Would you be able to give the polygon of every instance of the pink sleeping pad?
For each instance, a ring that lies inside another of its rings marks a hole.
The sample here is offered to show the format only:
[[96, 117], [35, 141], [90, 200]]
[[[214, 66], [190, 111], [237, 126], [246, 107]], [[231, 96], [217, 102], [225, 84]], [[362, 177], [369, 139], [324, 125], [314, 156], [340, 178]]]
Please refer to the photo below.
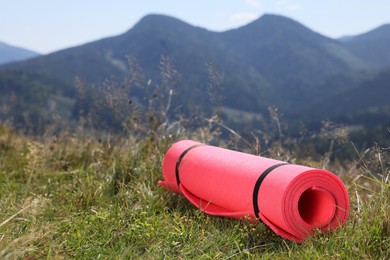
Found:
[[206, 213], [212, 215], [229, 217], [254, 221], [260, 220], [268, 226], [277, 234], [285, 238], [299, 243], [308, 236], [313, 234], [313, 229], [318, 229], [324, 232], [330, 231], [344, 224], [348, 218], [349, 208], [349, 199], [347, 191], [342, 181], [334, 174], [324, 170], [311, 168], [217, 147], [211, 146], [188, 140], [182, 140], [172, 145], [164, 157], [162, 169], [165, 180], [159, 182], [164, 188], [182, 194], [195, 206]]

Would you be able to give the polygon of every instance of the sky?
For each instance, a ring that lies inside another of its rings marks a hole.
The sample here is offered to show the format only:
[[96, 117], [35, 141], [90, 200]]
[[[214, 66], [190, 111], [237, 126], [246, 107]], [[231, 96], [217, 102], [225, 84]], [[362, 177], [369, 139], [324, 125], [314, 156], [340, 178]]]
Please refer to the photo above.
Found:
[[390, 22], [390, 0], [267, 0], [110, 0], [0, 0], [0, 42], [36, 51], [42, 54], [47, 54], [59, 50], [123, 33], [130, 29], [144, 16], [150, 14], [162, 14], [172, 16], [190, 24], [214, 31], [224, 31], [242, 26], [258, 18], [264, 14], [278, 14], [294, 19], [311, 29], [328, 37], [335, 38], [347, 35], [355, 35], [363, 33]]

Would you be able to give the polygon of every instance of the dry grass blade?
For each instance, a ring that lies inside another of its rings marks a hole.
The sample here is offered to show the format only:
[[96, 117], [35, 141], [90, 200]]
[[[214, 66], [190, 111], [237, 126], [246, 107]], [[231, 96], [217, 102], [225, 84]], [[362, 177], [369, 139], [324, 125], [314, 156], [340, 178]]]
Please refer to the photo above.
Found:
[[20, 214], [27, 209], [33, 205], [31, 204], [23, 208], [17, 212], [13, 215], [9, 217], [9, 218], [5, 220], [1, 223], [0, 222], [0, 227], [4, 226], [6, 224], [14, 218], [18, 216]]

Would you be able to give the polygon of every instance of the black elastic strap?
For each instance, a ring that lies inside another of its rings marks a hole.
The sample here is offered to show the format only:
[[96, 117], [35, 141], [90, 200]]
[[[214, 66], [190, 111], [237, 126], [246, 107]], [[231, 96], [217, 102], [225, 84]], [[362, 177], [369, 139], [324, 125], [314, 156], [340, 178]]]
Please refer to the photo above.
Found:
[[176, 163], [175, 171], [177, 184], [179, 188], [180, 181], [179, 172], [179, 167], [182, 160], [187, 153], [194, 148], [199, 146], [203, 146], [203, 144], [197, 144], [192, 146], [191, 146], [182, 152], [182, 153], [179, 157]]
[[253, 193], [253, 204], [254, 212], [256, 217], [259, 218], [258, 196], [258, 195], [260, 188], [261, 185], [265, 178], [270, 172], [279, 167], [285, 165], [289, 164], [287, 163], [278, 163], [280, 164], [276, 164], [268, 168], [261, 174], [256, 182]]

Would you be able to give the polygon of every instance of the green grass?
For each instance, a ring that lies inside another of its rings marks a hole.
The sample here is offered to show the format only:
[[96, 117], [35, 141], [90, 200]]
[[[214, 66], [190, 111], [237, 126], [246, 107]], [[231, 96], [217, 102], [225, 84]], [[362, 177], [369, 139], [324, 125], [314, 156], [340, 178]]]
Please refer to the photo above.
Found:
[[[100, 139], [91, 137], [86, 133], [77, 134], [63, 133], [56, 137], [34, 138], [16, 134], [11, 130], [1, 126], [0, 136], [0, 258], [20, 259], [26, 257], [41, 259], [91, 259], [162, 258], [175, 259], [179, 258], [222, 259], [294, 258], [313, 259], [388, 259], [390, 255], [390, 187], [389, 183], [390, 167], [385, 152], [372, 150], [354, 162], [330, 163], [328, 168], [336, 173], [345, 181], [351, 200], [350, 217], [346, 225], [329, 234], [316, 234], [300, 244], [285, 240], [279, 237], [262, 224], [255, 224], [242, 221], [205, 215], [181, 196], [164, 190], [156, 183], [162, 178], [161, 164], [165, 151], [174, 140], [168, 138], [158, 139], [154, 136], [138, 139], [113, 136]], [[297, 162], [313, 166], [318, 163], [299, 158]]]

